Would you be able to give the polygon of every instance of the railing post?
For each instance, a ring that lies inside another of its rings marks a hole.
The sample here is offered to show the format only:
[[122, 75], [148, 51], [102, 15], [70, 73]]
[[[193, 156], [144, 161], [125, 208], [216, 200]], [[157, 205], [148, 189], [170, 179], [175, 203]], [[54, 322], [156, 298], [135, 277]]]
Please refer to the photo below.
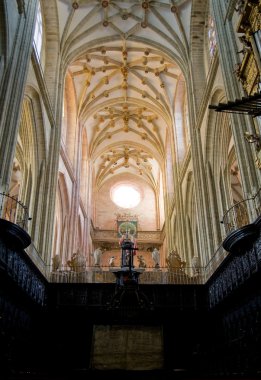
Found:
[[2, 216], [4, 208], [4, 197], [5, 193], [0, 193], [0, 218], [2, 218]]
[[259, 189], [259, 190], [253, 198], [254, 208], [256, 213], [256, 217], [260, 216], [261, 212], [261, 189]]

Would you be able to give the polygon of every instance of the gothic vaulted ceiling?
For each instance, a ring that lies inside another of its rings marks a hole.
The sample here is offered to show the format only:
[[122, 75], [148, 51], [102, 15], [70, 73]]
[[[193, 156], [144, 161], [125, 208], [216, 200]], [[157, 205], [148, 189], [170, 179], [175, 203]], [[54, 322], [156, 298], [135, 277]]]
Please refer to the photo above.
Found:
[[61, 55], [65, 69], [72, 78], [76, 100], [77, 118], [81, 125], [86, 129], [88, 152], [94, 163], [96, 186], [100, 186], [112, 176], [127, 172], [136, 175], [142, 175], [152, 186], [156, 185], [159, 174], [163, 169], [159, 163], [163, 163], [166, 152], [166, 142], [175, 135], [176, 142], [182, 150], [182, 110], [185, 93], [185, 84], [184, 77], [187, 71], [191, 2], [187, 0], [162, 0], [158, 1], [146, 0], [119, 1], [115, 0], [58, 0], [61, 49]]

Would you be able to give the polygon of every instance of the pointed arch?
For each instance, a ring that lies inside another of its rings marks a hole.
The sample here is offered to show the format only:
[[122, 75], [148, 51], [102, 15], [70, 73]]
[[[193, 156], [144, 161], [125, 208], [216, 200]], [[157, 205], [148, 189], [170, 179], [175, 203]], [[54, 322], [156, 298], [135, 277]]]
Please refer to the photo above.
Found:
[[[31, 86], [27, 86], [25, 90], [25, 95], [23, 101], [20, 124], [16, 146], [13, 170], [9, 187], [10, 191], [14, 191], [14, 178], [17, 164], [20, 172], [19, 186], [16, 189], [16, 194], [28, 208], [29, 214], [33, 219], [33, 222], [29, 224], [29, 232], [36, 246], [38, 246], [39, 231], [40, 227], [36, 229], [36, 225], [41, 227], [42, 206], [44, 193], [41, 189], [44, 183], [44, 173], [43, 168], [46, 158], [46, 141], [44, 127], [43, 115], [39, 93]], [[36, 231], [38, 231], [36, 236]]]
[[[242, 186], [240, 176], [235, 150], [234, 141], [230, 125], [230, 120], [226, 114], [209, 112], [208, 127], [206, 135], [205, 147], [206, 167], [208, 175], [208, 186], [210, 198], [212, 201], [211, 214], [212, 212], [212, 223], [215, 225], [212, 231], [215, 231], [216, 243], [221, 240], [220, 234], [221, 232], [221, 228], [217, 223], [217, 219], [222, 220], [225, 212], [230, 207], [236, 202], [241, 201], [243, 198]], [[214, 93], [211, 99], [211, 102], [218, 103], [225, 100], [225, 95], [223, 89], [217, 89]]]

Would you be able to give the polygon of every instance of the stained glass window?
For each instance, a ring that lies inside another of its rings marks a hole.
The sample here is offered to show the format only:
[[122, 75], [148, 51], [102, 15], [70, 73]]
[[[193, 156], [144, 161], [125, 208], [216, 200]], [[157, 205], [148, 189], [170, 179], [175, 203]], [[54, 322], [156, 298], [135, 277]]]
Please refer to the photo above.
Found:
[[133, 186], [124, 184], [120, 184], [122, 185], [116, 186], [113, 188], [111, 193], [111, 197], [114, 203], [118, 206], [124, 208], [133, 208], [137, 206], [140, 202], [141, 198], [140, 194]]

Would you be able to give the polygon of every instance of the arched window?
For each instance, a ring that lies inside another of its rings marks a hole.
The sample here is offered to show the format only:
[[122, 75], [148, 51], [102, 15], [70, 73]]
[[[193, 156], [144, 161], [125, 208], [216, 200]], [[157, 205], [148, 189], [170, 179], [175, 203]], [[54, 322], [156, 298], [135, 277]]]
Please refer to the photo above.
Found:
[[39, 60], [40, 60], [41, 54], [42, 45], [43, 37], [43, 31], [42, 16], [40, 3], [39, 1], [37, 12], [35, 28], [34, 35], [34, 45], [37, 53], [38, 59]]
[[208, 18], [208, 39], [209, 53], [211, 58], [213, 57], [215, 52], [217, 43], [216, 38], [216, 33], [215, 28], [214, 21], [211, 15], [209, 15]]
[[124, 208], [128, 208], [128, 209], [136, 207], [140, 202], [141, 198], [141, 196], [138, 190], [133, 185], [125, 184], [115, 185], [111, 190], [111, 198], [114, 203], [118, 206]]

